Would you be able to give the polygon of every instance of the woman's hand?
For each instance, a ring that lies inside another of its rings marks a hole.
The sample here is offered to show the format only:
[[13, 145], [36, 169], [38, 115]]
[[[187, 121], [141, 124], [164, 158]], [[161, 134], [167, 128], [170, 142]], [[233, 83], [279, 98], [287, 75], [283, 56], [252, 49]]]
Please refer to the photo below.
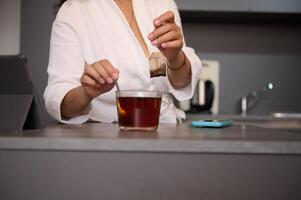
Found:
[[153, 23], [155, 28], [153, 32], [148, 35], [148, 39], [152, 42], [153, 45], [158, 47], [168, 61], [170, 63], [174, 63], [175, 60], [180, 56], [180, 52], [183, 46], [183, 37], [181, 29], [175, 22], [175, 17], [173, 11], [169, 11], [156, 18]]
[[186, 86], [190, 83], [191, 77], [191, 65], [185, 54], [182, 50], [184, 42], [183, 35], [181, 29], [175, 22], [175, 16], [173, 12], [169, 11], [160, 16], [154, 20], [154, 31], [148, 35], [148, 39], [152, 42], [152, 44], [158, 48], [166, 58], [168, 68], [167, 69], [168, 77], [172, 85], [176, 88], [182, 88]]
[[119, 76], [119, 70], [112, 65], [108, 60], [102, 60], [90, 65], [86, 64], [84, 72], [81, 77], [80, 81], [85, 93], [88, 97], [92, 99], [104, 93], [109, 91], [114, 87], [117, 80]]
[[101, 94], [111, 90], [114, 87], [119, 75], [119, 70], [112, 66], [112, 64], [107, 60], [102, 60], [91, 65], [86, 64], [84, 71], [80, 79], [81, 82], [81, 86], [75, 88], [69, 91], [65, 96], [61, 104], [61, 113], [62, 117], [68, 118], [75, 117], [81, 115], [86, 114], [88, 105], [90, 104], [93, 99]]

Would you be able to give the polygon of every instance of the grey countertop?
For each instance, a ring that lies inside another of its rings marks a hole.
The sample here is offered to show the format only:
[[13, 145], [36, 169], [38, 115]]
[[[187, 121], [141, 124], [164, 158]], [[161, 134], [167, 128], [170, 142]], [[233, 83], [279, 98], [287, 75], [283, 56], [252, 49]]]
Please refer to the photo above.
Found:
[[118, 124], [102, 123], [88, 123], [80, 125], [63, 125], [53, 124], [42, 130], [37, 130], [25, 131], [17, 133], [10, 133], [0, 132], [0, 150], [14, 150], [63, 151], [101, 151], [124, 152], [156, 152], [179, 153], [204, 153], [265, 154], [301, 154], [301, 131], [298, 129], [277, 129], [265, 128], [236, 121], [233, 126], [219, 129], [207, 128], [191, 128], [189, 120], [179, 125], [160, 124], [158, 130], [153, 132], [125, 132], [119, 130]]

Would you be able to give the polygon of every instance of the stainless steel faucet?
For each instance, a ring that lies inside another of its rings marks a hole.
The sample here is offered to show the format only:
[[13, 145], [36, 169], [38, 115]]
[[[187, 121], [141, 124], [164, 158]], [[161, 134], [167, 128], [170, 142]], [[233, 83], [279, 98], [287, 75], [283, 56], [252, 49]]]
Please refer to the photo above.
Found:
[[266, 83], [264, 87], [259, 90], [255, 91], [253, 91], [249, 94], [242, 97], [241, 100], [241, 114], [244, 116], [246, 116], [248, 112], [261, 97], [263, 94], [267, 92], [272, 90], [274, 86], [273, 83]]

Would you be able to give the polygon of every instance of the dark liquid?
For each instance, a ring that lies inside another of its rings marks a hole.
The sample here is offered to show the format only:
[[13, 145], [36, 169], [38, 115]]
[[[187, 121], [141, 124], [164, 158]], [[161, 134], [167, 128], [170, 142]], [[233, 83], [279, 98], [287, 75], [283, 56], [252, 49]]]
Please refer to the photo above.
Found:
[[117, 107], [118, 111], [119, 123], [120, 127], [156, 127], [158, 126], [160, 110], [161, 102], [161, 98], [139, 97], [118, 97], [117, 100]]

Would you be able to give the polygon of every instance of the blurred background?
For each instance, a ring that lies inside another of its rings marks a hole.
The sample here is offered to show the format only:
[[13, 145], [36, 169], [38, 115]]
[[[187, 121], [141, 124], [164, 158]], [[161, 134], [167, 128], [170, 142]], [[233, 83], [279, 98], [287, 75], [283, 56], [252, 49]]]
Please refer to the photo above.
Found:
[[[180, 11], [187, 45], [193, 47], [201, 59], [205, 61], [213, 61], [218, 63], [218, 82], [214, 82], [214, 87], [218, 89], [218, 93], [213, 97], [218, 100], [217, 109], [218, 114], [241, 114], [241, 98], [253, 91], [259, 91], [266, 83], [271, 82], [274, 86], [273, 90], [267, 94], [262, 96], [249, 113], [256, 115], [265, 115], [276, 112], [286, 112], [301, 113], [301, 93], [299, 88], [301, 84], [301, 27], [300, 23], [301, 15], [301, 0], [176, 0]], [[53, 6], [57, 0], [23, 0], [0, 0], [0, 55], [8, 55], [22, 53], [28, 58], [28, 67], [40, 99], [43, 103], [43, 93], [47, 83], [47, 70], [49, 51], [49, 43], [52, 23], [54, 19]]]

